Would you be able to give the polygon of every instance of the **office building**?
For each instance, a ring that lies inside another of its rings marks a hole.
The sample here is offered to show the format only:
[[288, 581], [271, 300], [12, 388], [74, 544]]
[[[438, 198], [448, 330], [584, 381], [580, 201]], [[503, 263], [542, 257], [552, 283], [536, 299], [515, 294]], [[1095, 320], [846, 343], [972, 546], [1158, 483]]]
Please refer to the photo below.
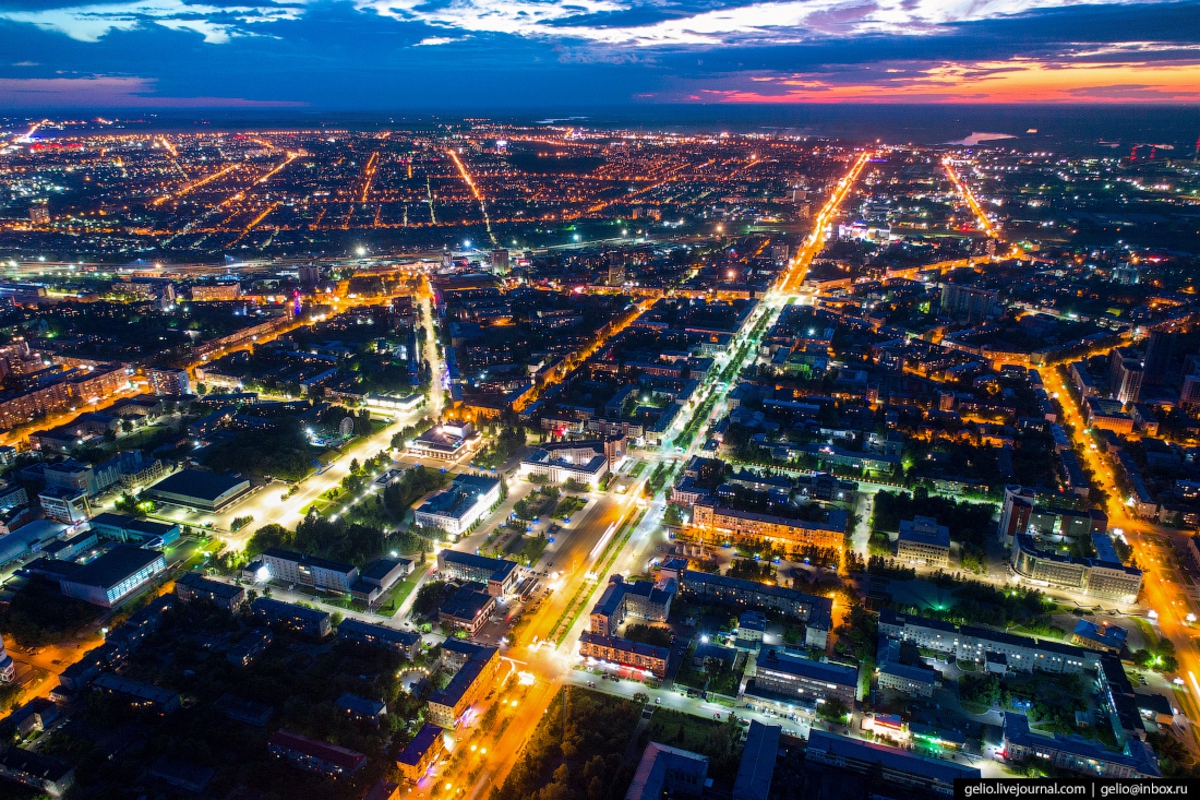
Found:
[[90, 529], [106, 539], [126, 543], [134, 543], [150, 549], [159, 549], [177, 541], [182, 530], [178, 523], [166, 523], [144, 520], [121, 514], [105, 512], [97, 515], [90, 520], [89, 525]]
[[496, 597], [490, 594], [484, 584], [468, 581], [458, 588], [456, 592], [444, 601], [438, 612], [439, 622], [443, 628], [464, 630], [471, 638], [476, 637], [487, 623], [496, 604]]
[[1042, 587], [1125, 603], [1135, 603], [1139, 594], [1143, 578], [1141, 570], [1123, 565], [1113, 549], [1108, 534], [1094, 534], [1093, 538], [1097, 551], [1096, 558], [1077, 558], [1038, 548], [1035, 539], [1026, 535], [1017, 535], [1011, 554], [1011, 566], [1019, 582], [1036, 587]]
[[594, 491], [610, 469], [610, 459], [605, 455], [604, 441], [593, 442], [580, 442], [555, 445], [546, 445], [534, 450], [522, 460], [518, 468], [518, 476], [527, 479], [533, 476], [544, 477], [551, 484], [563, 483], [570, 479], [583, 484]]
[[268, 749], [272, 755], [298, 768], [334, 779], [352, 775], [366, 765], [367, 759], [365, 755], [352, 750], [281, 729], [271, 735], [268, 741]]
[[1080, 619], [1073, 630], [1071, 640], [1072, 644], [1104, 653], [1119, 656], [1125, 648], [1128, 631], [1116, 625], [1110, 625], [1106, 620], [1099, 624], [1088, 620]]
[[488, 594], [497, 598], [510, 594], [519, 576], [518, 564], [504, 559], [497, 559], [459, 551], [445, 549], [438, 552], [438, 577], [443, 580], [476, 582], [485, 586]]
[[912, 520], [902, 520], [899, 525], [899, 534], [897, 544], [897, 555], [898, 559], [928, 566], [944, 568], [949, 565], [951, 540], [948, 527], [937, 524], [936, 517], [917, 516]]
[[358, 580], [351, 585], [351, 593], [353, 597], [366, 603], [371, 606], [384, 597], [389, 590], [402, 578], [412, 573], [414, 566], [412, 560], [400, 558], [382, 558], [373, 562], [360, 573]]
[[925, 793], [951, 798], [954, 794], [954, 780], [959, 779], [978, 779], [981, 775], [980, 770], [945, 760], [923, 756], [888, 746], [837, 735], [813, 729], [810, 733], [805, 761], [810, 765], [844, 770], [863, 775], [879, 774], [885, 783], [898, 788], [916, 790], [918, 796]]
[[350, 593], [352, 587], [359, 578], [358, 569], [352, 564], [317, 557], [277, 548], [270, 548], [262, 553], [262, 564], [267, 571], [270, 580], [283, 584], [304, 586], [346, 594]]
[[439, 528], [455, 538], [465, 534], [494, 506], [500, 502], [500, 480], [464, 474], [458, 474], [447, 489], [432, 496], [415, 512], [416, 525]]
[[90, 517], [91, 509], [88, 494], [83, 490], [61, 487], [52, 487], [44, 490], [38, 495], [41, 508], [47, 517], [68, 525], [74, 525], [84, 522]]
[[163, 553], [128, 545], [119, 545], [60, 580], [60, 589], [65, 596], [77, 598], [107, 608], [113, 607], [145, 585], [155, 576], [166, 569]]
[[480, 435], [476, 432], [472, 423], [464, 421], [449, 419], [421, 434], [406, 446], [407, 452], [418, 457], [446, 461], [455, 461], [475, 450], [481, 441]]

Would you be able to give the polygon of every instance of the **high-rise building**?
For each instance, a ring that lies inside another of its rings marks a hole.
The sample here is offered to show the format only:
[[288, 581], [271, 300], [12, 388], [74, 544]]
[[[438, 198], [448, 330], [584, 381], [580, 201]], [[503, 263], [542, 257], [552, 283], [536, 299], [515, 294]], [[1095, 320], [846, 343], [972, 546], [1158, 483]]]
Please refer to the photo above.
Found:
[[494, 273], [504, 274], [508, 272], [510, 262], [509, 251], [505, 249], [492, 250], [491, 257], [491, 266]]
[[32, 224], [37, 225], [46, 225], [50, 223], [51, 219], [48, 208], [44, 205], [35, 205], [30, 207], [29, 212], [29, 217]]
[[1141, 359], [1126, 348], [1117, 348], [1112, 351], [1110, 358], [1110, 390], [1112, 397], [1125, 404], [1138, 402], [1144, 375]]
[[0, 683], [9, 683], [15, 678], [15, 664], [12, 658], [7, 653], [4, 647], [2, 640], [0, 640]]
[[1035, 492], [1031, 489], [1016, 485], [1005, 486], [1003, 506], [998, 529], [998, 533], [1002, 543], [1010, 546], [1013, 542], [1015, 536], [1026, 532], [1033, 509], [1035, 498]]
[[959, 284], [947, 283], [942, 288], [939, 307], [946, 316], [969, 323], [978, 323], [990, 316], [995, 316], [1001, 307], [999, 303], [999, 295], [997, 291], [978, 288]]
[[1177, 335], [1173, 333], [1155, 331], [1150, 334], [1144, 361], [1144, 383], [1151, 385], [1161, 385], [1165, 382], [1170, 368], [1174, 345]]
[[320, 267], [313, 265], [305, 265], [299, 267], [299, 279], [302, 286], [308, 287], [317, 285], [320, 281]]
[[607, 254], [608, 266], [608, 286], [622, 286], [625, 282], [626, 278], [625, 255], [620, 251], [612, 251]]
[[167, 369], [151, 369], [147, 371], [148, 381], [155, 395], [162, 396], [175, 396], [193, 394], [189, 376], [185, 370]]

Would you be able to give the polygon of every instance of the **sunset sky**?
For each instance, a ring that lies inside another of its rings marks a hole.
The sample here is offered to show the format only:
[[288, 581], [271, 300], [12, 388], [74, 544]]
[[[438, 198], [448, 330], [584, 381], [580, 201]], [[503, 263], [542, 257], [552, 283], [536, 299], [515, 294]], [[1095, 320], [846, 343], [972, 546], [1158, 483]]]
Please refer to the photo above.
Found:
[[1054, 0], [428, 0], [0, 0], [0, 108], [15, 110], [94, 108], [289, 108], [387, 110], [479, 110], [631, 106], [641, 103], [1200, 103], [1200, 2], [1125, 3]]

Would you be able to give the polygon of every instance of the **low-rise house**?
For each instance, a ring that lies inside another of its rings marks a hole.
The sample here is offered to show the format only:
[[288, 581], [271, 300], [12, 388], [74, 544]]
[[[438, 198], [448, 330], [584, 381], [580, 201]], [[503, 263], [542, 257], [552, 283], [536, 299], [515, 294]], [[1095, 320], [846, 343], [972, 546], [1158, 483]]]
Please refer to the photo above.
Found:
[[285, 730], [281, 729], [272, 734], [268, 741], [268, 748], [272, 755], [283, 760], [298, 768], [334, 779], [355, 774], [368, 762], [366, 756], [355, 751]]

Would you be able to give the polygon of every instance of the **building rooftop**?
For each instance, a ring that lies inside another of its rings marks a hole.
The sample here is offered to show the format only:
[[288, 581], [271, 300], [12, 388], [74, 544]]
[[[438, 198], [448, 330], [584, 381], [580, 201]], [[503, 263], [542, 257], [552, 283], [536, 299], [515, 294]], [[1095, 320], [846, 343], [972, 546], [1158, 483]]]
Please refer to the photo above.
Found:
[[636, 642], [618, 637], [610, 637], [585, 631], [580, 634], [580, 643], [591, 643], [600, 646], [612, 648], [621, 651], [659, 659], [666, 661], [670, 655], [670, 649]]
[[949, 548], [951, 541], [948, 526], [938, 525], [936, 518], [919, 516], [911, 520], [902, 520], [899, 524], [899, 540], [920, 543], [938, 547]]
[[733, 791], [733, 800], [767, 800], [772, 782], [782, 729], [778, 726], [765, 725], [755, 720], [750, 724]]
[[484, 584], [468, 581], [463, 584], [454, 594], [443, 603], [438, 613], [459, 620], [473, 620], [485, 611], [494, 600]]
[[108, 590], [116, 586], [133, 574], [162, 558], [162, 553], [129, 545], [118, 545], [77, 570], [67, 578], [71, 583], [102, 588]]
[[760, 657], [757, 663], [758, 672], [770, 671], [843, 686], [857, 686], [858, 672], [855, 668], [798, 657], [776, 650], [769, 650], [766, 654]]
[[211, 594], [216, 597], [227, 599], [234, 598], [245, 591], [242, 587], [207, 578], [195, 572], [186, 572], [176, 580], [176, 584], [182, 584]]
[[438, 738], [444, 736], [444, 729], [430, 723], [426, 723], [403, 749], [397, 758], [398, 763], [408, 766], [417, 766], [425, 755], [436, 743]]
[[105, 673], [98, 676], [93, 682], [93, 686], [106, 689], [155, 703], [168, 703], [179, 696], [175, 692], [155, 685], [123, 678], [113, 673]]
[[307, 565], [343, 574], [347, 574], [357, 569], [353, 564], [304, 554], [280, 548], [270, 548], [261, 554], [265, 557], [273, 557], [278, 559]]
[[263, 597], [259, 597], [253, 603], [252, 607], [254, 611], [266, 614], [275, 614], [289, 616], [315, 622], [319, 621], [330, 616], [328, 612]]
[[384, 640], [398, 643], [407, 648], [418, 642], [421, 638], [419, 634], [400, 630], [351, 618], [346, 618], [338, 626], [339, 633], [357, 633], [377, 637]]
[[1098, 625], [1092, 621], [1080, 619], [1073, 630], [1073, 634], [1119, 651], [1124, 647], [1128, 633], [1125, 629], [1115, 625]]
[[[709, 757], [651, 741], [646, 747], [626, 796], [626, 800], [656, 800], [664, 796], [668, 773], [693, 773], [702, 778], [707, 775]], [[703, 790], [703, 785], [698, 785], [697, 794]]]
[[832, 734], [814, 729], [810, 733], [808, 744], [808, 754], [821, 756], [823, 763], [851, 761], [860, 761], [880, 764], [884, 770], [923, 776], [949, 785], [956, 779], [979, 778], [981, 772], [977, 769], [939, 759], [927, 757], [879, 744]]
[[175, 524], [170, 524], [138, 519], [134, 517], [119, 514], [104, 512], [90, 519], [90, 524], [93, 529], [99, 526], [107, 526], [124, 530], [134, 531], [149, 537], [157, 536], [164, 537], [179, 526]]
[[268, 745], [275, 745], [336, 766], [348, 771], [354, 771], [363, 765], [367, 760], [365, 755], [352, 750], [281, 729], [272, 734], [268, 741]]
[[502, 582], [518, 567], [517, 563], [510, 560], [491, 558], [467, 552], [445, 549], [438, 553], [439, 561], [460, 565], [465, 568], [477, 569], [491, 572], [490, 580]]
[[34, 776], [44, 781], [57, 782], [61, 781], [74, 767], [58, 759], [18, 747], [10, 747], [0, 754], [0, 768], [8, 772]]
[[185, 469], [163, 479], [150, 487], [150, 491], [198, 498], [213, 503], [220, 497], [247, 480], [202, 470]]
[[820, 627], [822, 622], [827, 630], [832, 624], [832, 599], [825, 597], [807, 594], [801, 591], [777, 585], [769, 585], [719, 574], [689, 570], [683, 573], [682, 584], [685, 589], [691, 585], [707, 584], [725, 587], [733, 590], [753, 592], [794, 602], [807, 604], [809, 608], [809, 625]]

